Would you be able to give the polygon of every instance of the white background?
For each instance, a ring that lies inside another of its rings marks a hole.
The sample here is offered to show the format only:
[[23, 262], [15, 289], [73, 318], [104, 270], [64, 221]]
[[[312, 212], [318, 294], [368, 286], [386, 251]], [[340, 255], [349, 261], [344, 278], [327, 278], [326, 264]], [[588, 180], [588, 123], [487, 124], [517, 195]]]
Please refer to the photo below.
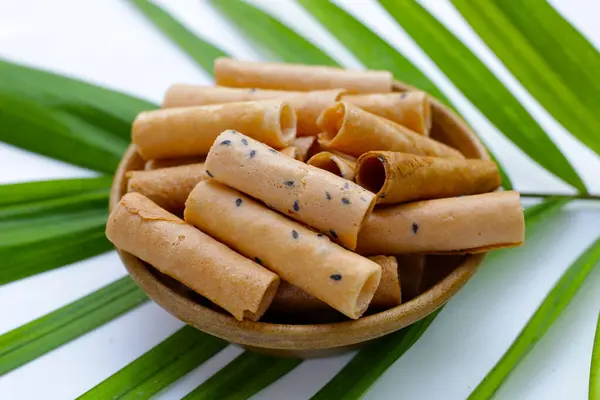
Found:
[[[443, 311], [415, 346], [388, 370], [367, 395], [371, 399], [403, 398], [410, 399], [464, 399], [505, 351], [564, 269], [600, 234], [600, 206], [587, 201], [569, 206], [562, 214], [544, 223], [529, 239], [527, 245], [488, 262]], [[0, 57], [60, 71], [158, 102], [168, 85], [174, 82], [210, 83], [210, 78], [138, 14], [126, 1], [110, 0], [83, 1], [71, 0], [0, 0]], [[183, 324], [150, 302], [64, 346], [0, 378], [0, 399], [72, 399], [111, 375], [180, 328]], [[496, 396], [500, 399], [587, 399], [590, 354], [596, 319], [600, 304], [600, 268], [596, 268], [563, 315], [509, 378]], [[439, 85], [502, 160], [518, 190], [565, 193], [573, 190], [535, 165], [506, 139], [465, 99], [431, 61], [376, 3], [356, 1], [337, 1], [409, 57]], [[10, 330], [70, 302], [122, 276], [126, 273], [114, 251], [102, 256], [0, 287], [0, 334]], [[427, 0], [425, 5], [467, 43], [510, 88], [547, 130], [582, 175], [591, 192], [600, 194], [600, 159], [567, 134], [511, 76], [446, 0]], [[168, 10], [195, 31], [238, 58], [260, 59], [237, 32], [202, 0], [168, 1]], [[351, 357], [347, 356], [305, 362], [291, 373], [255, 397], [262, 399], [307, 399], [326, 383]], [[0, 144], [0, 183], [64, 177], [89, 176], [93, 173]], [[361, 67], [360, 63], [313, 19], [292, 1], [255, 1], [316, 42], [347, 67]], [[596, 0], [552, 0], [554, 6], [600, 48], [600, 3]], [[231, 346], [156, 396], [165, 399], [179, 399], [242, 351]]]

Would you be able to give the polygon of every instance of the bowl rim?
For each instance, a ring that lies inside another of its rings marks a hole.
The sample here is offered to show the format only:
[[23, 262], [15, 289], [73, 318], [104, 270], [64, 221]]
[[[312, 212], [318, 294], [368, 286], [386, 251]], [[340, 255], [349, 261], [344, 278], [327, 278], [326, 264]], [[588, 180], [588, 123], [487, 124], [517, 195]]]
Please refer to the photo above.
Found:
[[[291, 350], [313, 350], [330, 349], [349, 346], [374, 339], [396, 331], [424, 318], [444, 305], [474, 274], [485, 257], [486, 253], [466, 255], [460, 264], [448, 275], [429, 289], [412, 300], [390, 309], [354, 320], [331, 323], [293, 325], [244, 320], [240, 322], [227, 314], [206, 307], [178, 293], [160, 281], [146, 266], [140, 259], [122, 250], [116, 249], [129, 274], [137, 284], [150, 298], [175, 317], [200, 330], [231, 342], [260, 349]], [[479, 159], [490, 159], [488, 152], [477, 136], [463, 120], [451, 110], [429, 95], [432, 108], [432, 118], [441, 118], [444, 124], [450, 124], [449, 141], [468, 139], [472, 147], [473, 152]], [[109, 207], [111, 211], [126, 191], [126, 171], [142, 168], [143, 161], [132, 143], [125, 153], [116, 171], [111, 189]], [[414, 90], [414, 88], [396, 80], [393, 86], [394, 91]]]

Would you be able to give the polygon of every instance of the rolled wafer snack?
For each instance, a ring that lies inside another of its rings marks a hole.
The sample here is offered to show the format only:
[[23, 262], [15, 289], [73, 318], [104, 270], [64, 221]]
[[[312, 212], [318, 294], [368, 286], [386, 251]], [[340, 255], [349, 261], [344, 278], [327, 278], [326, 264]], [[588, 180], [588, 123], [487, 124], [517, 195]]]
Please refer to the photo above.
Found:
[[319, 136], [324, 146], [357, 157], [368, 151], [375, 150], [382, 150], [403, 152], [412, 154], [434, 156], [448, 158], [465, 158], [460, 152], [444, 144], [419, 134], [346, 102], [339, 102], [324, 111], [319, 118], [318, 122], [323, 131]]
[[155, 160], [150, 160], [145, 163], [144, 170], [152, 170], [179, 166], [193, 164], [203, 163], [205, 157], [185, 157], [183, 158], [178, 158]]
[[192, 85], [173, 85], [167, 92], [164, 99], [163, 108], [196, 106], [271, 99], [284, 99], [296, 111], [297, 119], [297, 136], [315, 136], [321, 131], [317, 124], [317, 120], [323, 110], [330, 106], [340, 99], [346, 89], [332, 89], [306, 92], [256, 89], [198, 86]]
[[307, 164], [326, 170], [347, 180], [354, 181], [356, 161], [353, 157], [347, 156], [345, 157], [336, 152], [324, 151], [316, 154], [307, 161]]
[[172, 277], [218, 305], [230, 313], [237, 319], [259, 320], [269, 306], [277, 290], [280, 277], [254, 262], [244, 257], [170, 213], [164, 210], [139, 193], [127, 193], [120, 201], [109, 216], [106, 229], [107, 238], [118, 248], [128, 252], [150, 264], [163, 273]]
[[[382, 267], [382, 274], [380, 282], [369, 306], [370, 309], [386, 309], [394, 307], [401, 303], [401, 293], [398, 269], [398, 264], [395, 257], [381, 256], [368, 257]], [[299, 288], [283, 280], [271, 305], [271, 309], [288, 313], [301, 312], [317, 312], [326, 310], [330, 308], [327, 304], [323, 302]]]
[[426, 256], [421, 254], [404, 254], [396, 256], [398, 267], [398, 272], [400, 283], [402, 296], [402, 300], [406, 302], [416, 297], [421, 293], [423, 288], [422, 284], [425, 267]]
[[297, 149], [293, 146], [289, 146], [285, 148], [280, 150], [280, 153], [285, 155], [294, 159], [297, 159]]
[[379, 284], [381, 276], [381, 267], [376, 263], [347, 250], [332, 242], [324, 235], [317, 233], [297, 222], [293, 221], [235, 190], [212, 180], [208, 180], [198, 184], [187, 199], [185, 211], [185, 220], [238, 251], [275, 272], [282, 278], [323, 301], [353, 319], [359, 318], [367, 308]]
[[428, 136], [432, 125], [431, 106], [427, 94], [420, 91], [412, 91], [410, 92], [378, 94], [344, 95], [341, 100], [355, 105], [367, 111], [397, 123], [417, 133]]
[[495, 190], [500, 186], [501, 181], [496, 164], [492, 161], [473, 159], [453, 159], [415, 155], [397, 152], [379, 151], [370, 151], [360, 156], [356, 165], [356, 180], [359, 185], [377, 194], [377, 204], [394, 204], [412, 201], [485, 193]]
[[214, 63], [215, 80], [218, 86], [273, 89], [304, 91], [343, 88], [353, 93], [386, 93], [392, 91], [392, 74], [388, 71], [378, 71], [372, 70], [362, 71], [323, 66], [313, 66], [298, 64], [271, 63], [235, 60], [228, 58], [217, 58]]
[[375, 195], [359, 186], [333, 174], [285, 156], [269, 147], [238, 132], [229, 130], [219, 135], [208, 155], [205, 164], [208, 174], [223, 183], [262, 201], [271, 207], [324, 233], [351, 250], [355, 248], [358, 231], [374, 206]]
[[206, 155], [217, 136], [225, 129], [236, 129], [275, 148], [283, 148], [291, 144], [296, 136], [296, 115], [294, 110], [288, 103], [278, 100], [262, 100], [264, 101], [230, 103], [224, 104], [182, 108], [164, 109], [140, 113], [133, 124], [132, 133], [133, 144], [137, 145], [139, 154], [145, 159], [162, 159]]
[[524, 217], [519, 192], [507, 191], [452, 198], [422, 201], [383, 208], [373, 212], [364, 225], [359, 235], [357, 252], [368, 255], [373, 254], [437, 253], [478, 253], [499, 248], [519, 246], [524, 242]]
[[128, 192], [136, 192], [145, 196], [161, 207], [175, 214], [181, 214], [184, 209], [186, 200], [189, 194], [199, 181], [208, 178], [203, 163], [199, 163], [146, 171], [131, 171], [127, 172], [127, 185]]
[[296, 159], [301, 161], [305, 161], [314, 155], [318, 150], [318, 144], [317, 140], [315, 136], [308, 136], [306, 137], [299, 137], [295, 139], [293, 145], [296, 149]]

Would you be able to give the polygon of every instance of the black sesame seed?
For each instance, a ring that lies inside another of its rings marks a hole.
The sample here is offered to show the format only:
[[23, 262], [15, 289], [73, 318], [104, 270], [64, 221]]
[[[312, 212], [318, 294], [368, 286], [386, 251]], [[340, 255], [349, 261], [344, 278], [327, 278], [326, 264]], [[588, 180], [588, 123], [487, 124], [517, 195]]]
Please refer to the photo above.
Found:
[[248, 145], [248, 141], [244, 138], [241, 139], [242, 144], [247, 145]]
[[249, 157], [252, 158], [256, 155], [256, 150], [251, 150], [249, 154]]
[[300, 210], [300, 206], [298, 200], [294, 201], [293, 207], [294, 211], [298, 212]]
[[279, 152], [274, 149], [270, 148], [269, 148], [269, 151], [272, 153], [276, 154]]
[[377, 156], [377, 159], [381, 162], [385, 162], [385, 160], [383, 156]]
[[321, 233], [319, 233], [318, 232], [317, 237], [322, 237], [325, 235]]
[[238, 208], [242, 203], [242, 200], [243, 199], [240, 198], [236, 199], [235, 203]]
[[350, 186], [348, 182], [347, 181], [344, 185], [344, 189], [349, 189]]
[[342, 275], [340, 274], [332, 274], [330, 277], [332, 280], [339, 281], [342, 279]]
[[345, 198], [341, 198], [342, 205], [343, 204], [347, 205], [351, 204], [351, 202], [348, 198], [343, 197]]
[[364, 197], [360, 197], [360, 200], [364, 202], [368, 202], [367, 201]]
[[211, 173], [210, 171], [206, 170], [207, 175], [212, 178], [213, 177], [214, 177]]
[[295, 182], [292, 180], [287, 180], [283, 182], [284, 185], [288, 187], [293, 187], [295, 186]]
[[257, 91], [257, 89], [255, 88], [251, 88], [247, 91], [249, 91], [249, 93], [253, 93]]
[[231, 140], [225, 140], [221, 142], [220, 145], [225, 146], [227, 146], [231, 145]]
[[406, 98], [408, 95], [408, 93], [407, 92], [403, 92], [400, 97], [402, 99]]
[[254, 257], [255, 262], [261, 265], [262, 265], [262, 260], [260, 258], [256, 257]]
[[232, 134], [236, 134], [239, 133], [235, 130], [230, 130], [230, 133]]
[[412, 225], [412, 230], [415, 235], [417, 233], [419, 228], [418, 224], [414, 223]]
[[384, 194], [383, 192], [382, 195], [381, 193], [379, 197], [381, 198], [385, 198], [386, 196], [385, 192]]
[[331, 200], [332, 198], [331, 194], [327, 191], [325, 191], [325, 195], [328, 200]]
[[299, 235], [299, 234], [296, 230], [292, 230], [292, 236], [294, 239], [298, 239]]
[[330, 230], [329, 232], [332, 237], [336, 239], [338, 239], [338, 235], [337, 234], [334, 230]]

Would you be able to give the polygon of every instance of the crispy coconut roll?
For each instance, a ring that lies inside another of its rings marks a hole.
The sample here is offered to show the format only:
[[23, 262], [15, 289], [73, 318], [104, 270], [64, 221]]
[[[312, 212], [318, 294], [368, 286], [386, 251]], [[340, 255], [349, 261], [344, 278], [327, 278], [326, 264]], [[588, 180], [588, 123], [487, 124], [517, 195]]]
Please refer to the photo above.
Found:
[[473, 159], [446, 159], [437, 157], [419, 156], [405, 153], [381, 151], [372, 151], [362, 155], [358, 160], [356, 166], [356, 180], [358, 184], [376, 194], [378, 204], [395, 204], [418, 200], [442, 198], [485, 193], [495, 190], [501, 185], [501, 179], [496, 165], [493, 161]]
[[356, 158], [339, 153], [332, 151], [324, 151], [316, 154], [307, 161], [307, 164], [326, 170], [347, 180], [354, 181], [356, 162]]
[[157, 160], [150, 160], [145, 163], [144, 170], [152, 170], [179, 166], [193, 164], [203, 163], [206, 157], [186, 157], [184, 158], [177, 158]]
[[379, 284], [382, 271], [378, 264], [343, 248], [329, 240], [326, 236], [313, 231], [301, 224], [285, 217], [237, 191], [212, 180], [199, 183], [189, 196], [185, 210], [185, 220], [238, 251], [242, 254], [275, 272], [284, 279], [323, 301], [353, 319], [359, 318], [367, 308]]
[[279, 277], [267, 269], [244, 257], [170, 213], [161, 208], [139, 193], [129, 193], [124, 196], [109, 216], [106, 231], [107, 238], [118, 248], [128, 252], [150, 264], [163, 273], [179, 281], [229, 312], [237, 319], [259, 320], [270, 304], [277, 290], [279, 283]]
[[317, 124], [317, 120], [322, 111], [340, 99], [345, 89], [334, 89], [306, 92], [255, 89], [201, 86], [176, 84], [171, 86], [164, 97], [163, 108], [184, 107], [228, 103], [232, 102], [251, 101], [279, 98], [288, 102], [297, 113], [297, 136], [315, 136], [321, 131]]
[[210, 151], [205, 164], [208, 174], [223, 183], [262, 201], [271, 207], [292, 218], [302, 222], [320, 231], [351, 250], [355, 248], [357, 235], [364, 221], [371, 211], [375, 202], [375, 195], [352, 182], [348, 181], [329, 172], [303, 163], [286, 156], [261, 143], [238, 132], [229, 130], [224, 132], [218, 137]]
[[393, 79], [391, 72], [370, 70], [365, 71], [345, 69], [325, 66], [312, 66], [299, 64], [273, 63], [235, 60], [228, 58], [217, 58], [214, 64], [215, 78], [217, 85], [233, 87], [273, 89], [299, 91], [305, 91], [344, 88], [353, 93], [384, 93], [391, 92]]
[[519, 193], [514, 191], [507, 191], [452, 198], [422, 201], [383, 208], [373, 212], [360, 232], [357, 251], [362, 254], [449, 253], [478, 253], [500, 248], [519, 246], [524, 242], [524, 216]]
[[429, 136], [432, 123], [432, 119], [431, 106], [427, 94], [420, 91], [410, 91], [412, 92], [378, 94], [344, 95], [342, 100], [357, 106], [367, 111], [397, 123], [413, 131], [422, 135]]
[[126, 174], [128, 181], [128, 192], [136, 192], [142, 194], [161, 207], [175, 214], [181, 215], [184, 209], [186, 200], [189, 194], [199, 181], [208, 178], [203, 163], [200, 163], [146, 171], [130, 171]]
[[368, 151], [377, 150], [395, 151], [413, 154], [462, 159], [464, 157], [459, 151], [439, 142], [419, 134], [346, 102], [339, 102], [324, 111], [319, 118], [319, 125], [323, 131], [319, 136], [324, 146], [357, 157]]
[[140, 113], [133, 124], [132, 135], [133, 144], [137, 145], [139, 154], [145, 159], [163, 159], [206, 155], [217, 136], [225, 129], [236, 129], [275, 148], [283, 148], [292, 144], [296, 136], [296, 115], [294, 110], [288, 103], [278, 100], [265, 100], [253, 102], [244, 102], [182, 108], [164, 109]]

